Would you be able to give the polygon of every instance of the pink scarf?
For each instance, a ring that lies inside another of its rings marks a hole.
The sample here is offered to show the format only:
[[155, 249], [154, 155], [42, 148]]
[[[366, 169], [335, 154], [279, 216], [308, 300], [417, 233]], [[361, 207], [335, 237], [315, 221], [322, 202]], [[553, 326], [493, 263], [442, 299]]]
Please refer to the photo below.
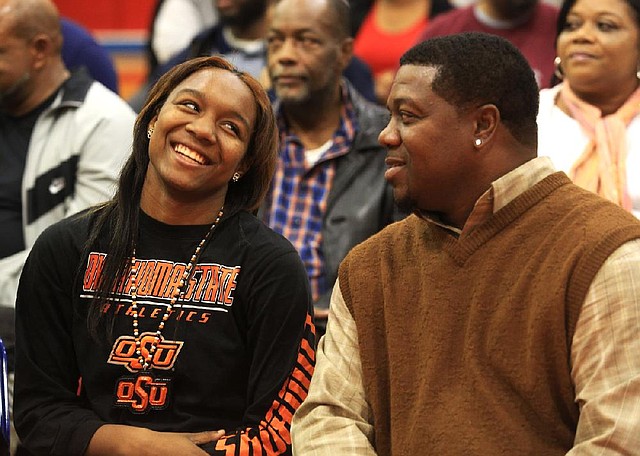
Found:
[[590, 140], [581, 156], [573, 165], [569, 175], [576, 184], [586, 189], [598, 194], [628, 210], [632, 211], [632, 203], [627, 190], [626, 180], [627, 176], [626, 169], [627, 148], [626, 139], [626, 127], [630, 122], [640, 111], [640, 89], [639, 87], [615, 113], [603, 117], [599, 109], [579, 99], [566, 82], [561, 86], [560, 95], [568, 108], [572, 117], [577, 121]]

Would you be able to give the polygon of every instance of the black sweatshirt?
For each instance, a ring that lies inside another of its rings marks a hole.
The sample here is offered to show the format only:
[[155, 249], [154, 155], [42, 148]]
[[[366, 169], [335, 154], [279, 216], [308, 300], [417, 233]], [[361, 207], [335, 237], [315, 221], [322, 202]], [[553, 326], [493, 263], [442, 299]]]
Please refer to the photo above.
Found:
[[[81, 257], [91, 217], [85, 213], [62, 221], [46, 230], [32, 249], [21, 279], [16, 307], [17, 349], [14, 416], [20, 439], [33, 453], [69, 456], [82, 455], [95, 431], [105, 423], [127, 424], [162, 431], [185, 432], [225, 429], [228, 434], [207, 451], [211, 454], [290, 454], [289, 431], [292, 413], [306, 396], [315, 358], [311, 303], [306, 273], [294, 247], [250, 214], [242, 212], [220, 222], [199, 259], [185, 298], [176, 305], [165, 327], [155, 355], [151, 376], [140, 376], [135, 354], [131, 311], [130, 278], [124, 284], [124, 290], [100, 310], [115, 319], [111, 338], [105, 335], [101, 344], [90, 337], [87, 328], [87, 311], [96, 288], [106, 240], [102, 238], [86, 259]], [[209, 226], [168, 226], [141, 213], [139, 240], [136, 247], [139, 322], [141, 335], [156, 331], [181, 273]], [[151, 336], [142, 338], [143, 351], [150, 346]]]

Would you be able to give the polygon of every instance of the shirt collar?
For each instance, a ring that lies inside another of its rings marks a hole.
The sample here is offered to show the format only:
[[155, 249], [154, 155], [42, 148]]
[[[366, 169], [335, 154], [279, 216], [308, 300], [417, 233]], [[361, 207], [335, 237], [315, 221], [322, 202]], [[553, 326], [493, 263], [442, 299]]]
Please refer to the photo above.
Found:
[[495, 180], [487, 191], [483, 193], [477, 201], [462, 230], [444, 223], [433, 215], [423, 212], [419, 214], [422, 218], [447, 230], [458, 236], [464, 236], [468, 234], [477, 226], [484, 222], [496, 212], [503, 208], [518, 196], [548, 176], [556, 171], [549, 157], [536, 157]]

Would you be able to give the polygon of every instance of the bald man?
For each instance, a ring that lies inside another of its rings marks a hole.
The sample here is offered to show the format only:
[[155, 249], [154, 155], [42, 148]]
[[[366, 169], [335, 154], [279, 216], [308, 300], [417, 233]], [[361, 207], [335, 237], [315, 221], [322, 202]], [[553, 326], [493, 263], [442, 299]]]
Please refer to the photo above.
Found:
[[11, 361], [13, 338], [13, 310], [18, 279], [24, 262], [35, 239], [46, 227], [71, 214], [107, 199], [111, 196], [120, 167], [130, 150], [135, 115], [125, 102], [115, 94], [80, 71], [71, 73], [65, 66], [61, 56], [62, 39], [58, 12], [50, 0], [0, 0], [0, 335], [8, 346]]

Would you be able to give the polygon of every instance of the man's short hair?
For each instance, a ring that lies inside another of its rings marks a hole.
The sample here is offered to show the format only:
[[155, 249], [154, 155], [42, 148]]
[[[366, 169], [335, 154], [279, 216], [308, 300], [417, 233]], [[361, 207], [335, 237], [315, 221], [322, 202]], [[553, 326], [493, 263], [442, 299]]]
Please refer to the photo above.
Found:
[[492, 103], [499, 108], [502, 121], [516, 139], [525, 144], [537, 144], [537, 126], [536, 121], [539, 99], [539, 89], [533, 72], [527, 61], [516, 47], [504, 38], [476, 31], [432, 38], [418, 44], [407, 51], [400, 59], [400, 65], [414, 65], [434, 67], [437, 69], [431, 88], [433, 92], [460, 110]]

